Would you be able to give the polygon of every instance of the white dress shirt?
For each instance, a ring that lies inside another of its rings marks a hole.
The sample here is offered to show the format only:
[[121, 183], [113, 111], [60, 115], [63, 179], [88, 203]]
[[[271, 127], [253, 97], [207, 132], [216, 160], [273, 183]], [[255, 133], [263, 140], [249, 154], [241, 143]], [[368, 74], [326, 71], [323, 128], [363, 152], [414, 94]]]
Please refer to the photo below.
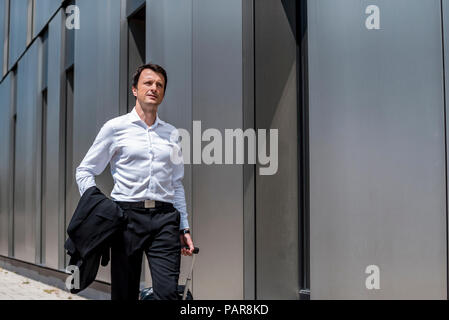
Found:
[[184, 175], [184, 166], [182, 161], [177, 164], [172, 162], [170, 156], [172, 152], [181, 152], [180, 146], [177, 140], [177, 129], [171, 125], [159, 119], [157, 114], [155, 123], [150, 127], [141, 119], [134, 108], [130, 113], [112, 119], [106, 122], [100, 130], [93, 144], [76, 170], [76, 179], [81, 196], [88, 187], [95, 186], [95, 176], [101, 174], [109, 162], [114, 183], [114, 187], [111, 193], [111, 198], [116, 201], [127, 201], [131, 202], [148, 200], [156, 200], [172, 203], [181, 215], [180, 229], [189, 228], [188, 223], [184, 188], [181, 182]]

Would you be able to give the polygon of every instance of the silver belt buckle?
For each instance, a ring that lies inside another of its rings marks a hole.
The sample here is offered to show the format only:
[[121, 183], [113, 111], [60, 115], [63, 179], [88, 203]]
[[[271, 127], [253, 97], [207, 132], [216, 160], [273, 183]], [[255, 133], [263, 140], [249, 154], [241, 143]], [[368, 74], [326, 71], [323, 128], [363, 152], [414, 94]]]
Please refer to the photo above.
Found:
[[155, 208], [155, 200], [145, 200], [144, 203], [144, 207], [147, 208]]

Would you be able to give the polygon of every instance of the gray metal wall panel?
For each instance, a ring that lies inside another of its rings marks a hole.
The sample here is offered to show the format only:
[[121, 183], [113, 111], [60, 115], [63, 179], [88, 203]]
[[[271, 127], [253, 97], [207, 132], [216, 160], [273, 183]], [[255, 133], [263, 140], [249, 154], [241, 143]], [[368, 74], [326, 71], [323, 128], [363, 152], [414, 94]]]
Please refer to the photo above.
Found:
[[[74, 49], [75, 41], [75, 33], [79, 30], [75, 29], [71, 29], [65, 28], [65, 38], [64, 42], [65, 50], [65, 69], [68, 69], [73, 66], [74, 62], [74, 55], [75, 47]], [[81, 23], [81, 12], [80, 14], [80, 25]]]
[[2, 79], [4, 67], [4, 47], [6, 46], [5, 39], [5, 32], [7, 13], [6, 11], [7, 7], [6, 0], [0, 0], [0, 80]]
[[[255, 237], [255, 164], [246, 163], [243, 167], [244, 203], [244, 217], [243, 221], [244, 231], [244, 256], [243, 260], [244, 270], [244, 299], [254, 300], [256, 296], [256, 275]], [[254, 25], [254, 0], [242, 0], [242, 35], [243, 39], [242, 43], [243, 65], [242, 81], [243, 105], [243, 122], [244, 130], [255, 128], [255, 93], [254, 89], [255, 79], [255, 71]]]
[[34, 4], [33, 19], [34, 26], [33, 29], [33, 37], [37, 36], [48, 22], [53, 15], [59, 8], [63, 0], [35, 0]]
[[[93, 142], [101, 127], [106, 121], [119, 115], [119, 93], [120, 13], [121, 5], [120, 0], [80, 0], [76, 2], [82, 14], [81, 27], [75, 34], [75, 69], [73, 131], [73, 147], [73, 159], [68, 159], [68, 164], [71, 168], [71, 173], [68, 179], [66, 198], [69, 210], [66, 215], [66, 224], [70, 221], [80, 197], [75, 178], [75, 170], [82, 160]], [[102, 174], [96, 178], [97, 186], [108, 196], [112, 190], [113, 182], [108, 166]], [[107, 269], [101, 266], [97, 279], [109, 281], [109, 265]]]
[[[442, 12], [444, 39], [444, 54], [445, 76], [445, 85], [446, 119], [446, 148], [447, 146], [447, 137], [449, 137], [449, 133], [448, 122], [449, 118], [448, 109], [449, 87], [449, 0], [442, 0]], [[449, 167], [449, 155], [446, 153], [446, 176], [447, 174], [447, 170]], [[445, 230], [449, 230], [449, 222], [446, 215], [446, 219], [447, 229]], [[449, 190], [446, 190], [447, 199], [449, 199]], [[449, 246], [449, 238], [447, 234], [447, 241], [446, 245]], [[447, 275], [449, 275], [449, 265], [447, 265]], [[445, 152], [448, 152], [447, 147]], [[449, 262], [449, 256], [448, 259]]]
[[[243, 165], [193, 165], [192, 191], [193, 203], [193, 225], [196, 243], [201, 247], [201, 256], [195, 273], [195, 294], [201, 299], [243, 299], [243, 254]], [[219, 129], [224, 137], [224, 129], [243, 128], [242, 57], [242, 4], [240, 0], [221, 1], [217, 0], [193, 0], [192, 21], [192, 120], [201, 120], [202, 130], [209, 128]], [[221, 290], [211, 290], [212, 286]], [[217, 239], [227, 239], [222, 241]]]
[[2, 7], [4, 11], [3, 18], [3, 39], [2, 46], [1, 48], [3, 57], [0, 63], [2, 67], [0, 71], [1, 71], [2, 78], [5, 74], [6, 75], [8, 69], [9, 51], [9, 38], [10, 32], [9, 28], [10, 14], [10, 0], [4, 0]]
[[0, 110], [0, 255], [8, 256], [8, 240], [10, 232], [9, 227], [9, 218], [12, 207], [10, 200], [12, 181], [10, 181], [11, 160], [10, 148], [11, 142], [11, 128], [13, 125], [13, 119], [11, 111], [11, 77], [7, 76], [0, 84], [0, 101], [2, 102]]
[[28, 23], [27, 19], [28, 15], [28, 0], [14, 0], [10, 2], [10, 27], [9, 44], [9, 61], [8, 63], [10, 68], [15, 64], [20, 56], [25, 50], [27, 43], [27, 27]]
[[36, 243], [36, 217], [38, 210], [38, 193], [41, 189], [38, 185], [38, 173], [41, 168], [36, 165], [38, 162], [38, 140], [40, 136], [38, 129], [39, 112], [38, 111], [40, 99], [38, 89], [38, 73], [40, 42], [38, 38], [27, 51], [18, 64], [17, 79], [17, 112], [16, 135], [15, 166], [14, 205], [14, 257], [28, 262], [35, 263]]
[[52, 62], [48, 66], [47, 109], [47, 113], [46, 152], [44, 165], [47, 169], [44, 178], [45, 183], [43, 191], [43, 202], [45, 209], [45, 234], [43, 239], [45, 250], [45, 266], [59, 269], [58, 259], [59, 255], [63, 253], [63, 247], [64, 239], [60, 239], [58, 233], [60, 225], [64, 220], [64, 202], [60, 200], [65, 196], [64, 191], [64, 164], [65, 158], [64, 139], [64, 104], [61, 93], [61, 79], [63, 72], [62, 38], [64, 13], [62, 8], [49, 24], [48, 35], [48, 60]]
[[[447, 283], [446, 274], [446, 212], [444, 124], [442, 81], [442, 40], [440, 20], [440, 1], [400, 0], [395, 1], [323, 0], [308, 2], [310, 114], [310, 213], [311, 297], [315, 299], [417, 299], [446, 298]], [[380, 6], [381, 30], [368, 30], [365, 26], [365, 9], [372, 4]], [[377, 265], [380, 269], [380, 290], [367, 290], [365, 269], [369, 265]]]
[[[168, 90], [164, 103], [160, 107], [160, 113], [162, 118], [177, 127], [187, 129], [192, 134], [192, 120], [201, 120], [203, 128], [242, 128], [242, 1], [155, 1], [147, 0], [147, 60], [162, 64], [168, 71]], [[185, 165], [185, 177], [183, 181], [186, 192], [190, 225], [193, 230], [194, 243], [201, 248], [201, 257], [195, 268], [193, 285], [196, 298], [203, 299], [243, 298], [243, 172], [241, 166], [227, 166]], [[182, 272], [187, 271], [185, 267], [189, 262], [189, 258], [184, 258]], [[216, 287], [221, 290], [211, 290], [211, 283]], [[226, 237], [227, 241], [216, 241]]]
[[255, 2], [255, 100], [256, 128], [261, 129], [279, 129], [278, 170], [276, 174], [263, 176], [258, 173], [261, 166], [257, 166], [256, 175], [256, 299], [298, 299], [298, 263], [298, 179], [297, 94], [295, 20], [295, 1], [264, 0]]

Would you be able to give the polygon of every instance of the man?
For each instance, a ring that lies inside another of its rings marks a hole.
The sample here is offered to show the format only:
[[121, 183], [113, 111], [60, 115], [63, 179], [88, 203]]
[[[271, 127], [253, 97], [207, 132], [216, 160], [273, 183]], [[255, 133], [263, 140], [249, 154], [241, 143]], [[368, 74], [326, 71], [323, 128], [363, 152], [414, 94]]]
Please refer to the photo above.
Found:
[[132, 91], [136, 99], [136, 105], [130, 113], [110, 120], [103, 125], [94, 142], [76, 171], [76, 178], [81, 196], [87, 188], [95, 185], [94, 176], [99, 175], [110, 162], [114, 183], [111, 197], [124, 210], [128, 220], [126, 228], [122, 232], [118, 232], [111, 246], [111, 300], [138, 300], [143, 251], [149, 263], [153, 284], [155, 299], [177, 299], [176, 291], [179, 277], [180, 254], [192, 256], [194, 247], [190, 234], [187, 216], [184, 188], [181, 181], [184, 174], [183, 163], [173, 163], [171, 155], [177, 152], [179, 160], [180, 148], [178, 141], [173, 141], [177, 136], [176, 128], [158, 118], [158, 108], [164, 98], [167, 84], [167, 73], [162, 67], [154, 64], [147, 64], [138, 68], [133, 79]]

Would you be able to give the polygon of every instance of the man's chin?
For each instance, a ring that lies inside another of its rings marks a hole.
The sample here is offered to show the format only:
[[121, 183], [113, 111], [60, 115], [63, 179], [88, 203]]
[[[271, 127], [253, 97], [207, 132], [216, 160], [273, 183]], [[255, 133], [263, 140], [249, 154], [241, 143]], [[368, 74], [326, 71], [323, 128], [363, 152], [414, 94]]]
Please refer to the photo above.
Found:
[[152, 106], [150, 107], [155, 107], [159, 106], [160, 103], [157, 101], [149, 99], [150, 100], [145, 99], [144, 101], [139, 104], [144, 105], [145, 105], [149, 107]]

